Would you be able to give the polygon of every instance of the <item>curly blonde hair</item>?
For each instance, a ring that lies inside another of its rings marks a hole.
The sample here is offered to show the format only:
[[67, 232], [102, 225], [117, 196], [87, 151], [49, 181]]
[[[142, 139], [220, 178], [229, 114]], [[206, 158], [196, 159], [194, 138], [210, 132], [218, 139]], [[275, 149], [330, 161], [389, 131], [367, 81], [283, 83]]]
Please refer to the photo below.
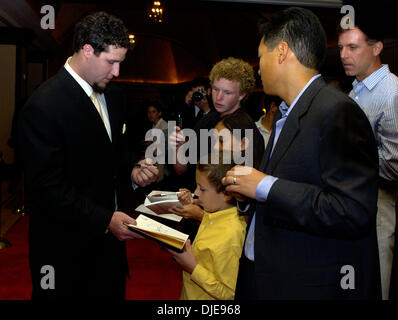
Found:
[[222, 78], [226, 79], [230, 81], [235, 81], [240, 83], [240, 94], [244, 93], [248, 95], [253, 91], [255, 84], [255, 80], [253, 68], [250, 65], [250, 64], [240, 59], [230, 57], [220, 61], [215, 64], [210, 72], [209, 78], [212, 86], [213, 86], [214, 81]]

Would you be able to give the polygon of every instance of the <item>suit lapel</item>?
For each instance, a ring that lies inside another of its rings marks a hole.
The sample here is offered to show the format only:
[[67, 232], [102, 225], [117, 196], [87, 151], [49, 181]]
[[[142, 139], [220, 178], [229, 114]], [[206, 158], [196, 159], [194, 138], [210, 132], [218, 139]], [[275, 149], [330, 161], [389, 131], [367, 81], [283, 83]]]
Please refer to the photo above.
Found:
[[[321, 77], [313, 81], [296, 103], [293, 109], [288, 116], [277, 141], [274, 149], [271, 156], [265, 166], [265, 173], [272, 174], [281, 159], [289, 148], [292, 143], [297, 135], [300, 131], [300, 120], [307, 112], [311, 105], [313, 99], [322, 87], [327, 85]], [[271, 152], [268, 147], [267, 145], [267, 151]]]
[[[107, 142], [111, 143], [107, 131], [103, 122], [96, 108], [91, 100], [87, 95], [83, 89], [77, 82], [69, 73], [65, 68], [61, 68], [58, 75], [65, 85], [65, 88], [70, 91], [71, 96], [75, 99], [77, 105], [85, 110], [85, 113], [88, 115], [87, 120], [87, 125], [94, 125], [100, 130], [101, 130], [106, 138]], [[110, 109], [108, 108], [108, 114]]]
[[118, 103], [115, 99], [115, 95], [110, 92], [110, 90], [106, 90], [104, 93], [106, 101], [107, 107], [110, 126], [111, 128], [112, 142], [115, 143], [115, 139], [116, 139], [120, 136], [116, 133], [118, 133], [118, 130], [121, 130], [120, 124], [122, 120], [120, 117], [120, 113], [116, 111], [115, 106], [119, 104]]

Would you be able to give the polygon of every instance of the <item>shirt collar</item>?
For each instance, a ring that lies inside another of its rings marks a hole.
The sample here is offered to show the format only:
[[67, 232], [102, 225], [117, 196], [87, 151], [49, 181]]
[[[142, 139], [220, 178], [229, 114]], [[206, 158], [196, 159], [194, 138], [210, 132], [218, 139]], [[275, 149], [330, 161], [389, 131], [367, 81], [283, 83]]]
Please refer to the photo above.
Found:
[[266, 116], [265, 114], [261, 116], [258, 121], [255, 122], [256, 125], [259, 130], [259, 131], [269, 133], [271, 132], [263, 126], [262, 121], [265, 117]]
[[266, 114], [263, 114], [256, 122], [256, 124], [261, 125], [263, 119], [265, 118]]
[[220, 220], [220, 219], [224, 220], [227, 216], [231, 216], [239, 214], [238, 213], [238, 208], [236, 206], [223, 210], [211, 213], [204, 211], [203, 221], [207, 221], [206, 220], [214, 222]]
[[355, 92], [355, 88], [361, 83], [370, 91], [376, 86], [379, 81], [383, 78], [390, 72], [389, 68], [387, 64], [383, 64], [379, 69], [375, 71], [359, 83], [356, 78], [352, 84]]
[[153, 124], [153, 128], [158, 128], [158, 125], [159, 127], [163, 120], [162, 116], [161, 119], [160, 117], [158, 121], [154, 126]]
[[311, 78], [303, 88], [296, 97], [290, 106], [290, 108], [283, 100], [279, 107], [279, 109], [282, 115], [282, 119], [283, 117], [287, 117], [301, 96], [314, 80], [315, 80], [321, 76], [321, 74], [317, 74]]
[[69, 62], [72, 57], [69, 57], [66, 61], [64, 65], [65, 68], [70, 74], [78, 83], [89, 97], [90, 97], [93, 92], [93, 89], [90, 84], [89, 84], [78, 75], [72, 68], [69, 63]]

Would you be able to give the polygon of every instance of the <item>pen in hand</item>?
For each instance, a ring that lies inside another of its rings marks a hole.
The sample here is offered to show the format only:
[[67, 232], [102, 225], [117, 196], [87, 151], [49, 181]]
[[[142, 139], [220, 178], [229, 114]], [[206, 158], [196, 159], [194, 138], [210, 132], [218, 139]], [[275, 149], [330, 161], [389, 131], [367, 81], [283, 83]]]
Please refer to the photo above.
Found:
[[140, 164], [135, 164], [136, 167], [145, 168], [152, 167], [156, 168], [158, 167], [154, 165]]
[[[152, 196], [148, 195], [146, 196], [148, 197], [163, 197], [173, 195], [172, 193], [158, 193], [160, 194], [150, 195]], [[197, 199], [198, 197], [197, 195], [193, 194], [192, 193], [192, 198]], [[176, 196], [177, 195], [181, 194], [181, 192], [175, 192]]]

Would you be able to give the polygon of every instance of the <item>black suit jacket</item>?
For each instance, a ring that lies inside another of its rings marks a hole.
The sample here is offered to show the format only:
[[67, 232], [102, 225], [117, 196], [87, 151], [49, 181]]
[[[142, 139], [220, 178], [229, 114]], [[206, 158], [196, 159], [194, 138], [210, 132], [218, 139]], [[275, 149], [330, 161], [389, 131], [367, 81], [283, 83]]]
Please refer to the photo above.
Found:
[[[257, 202], [255, 208], [256, 213], [254, 250], [255, 254], [254, 275], [246, 275], [242, 267], [239, 275], [237, 296], [241, 298], [249, 297], [260, 299], [365, 299], [380, 297], [380, 284], [376, 232], [378, 158], [375, 140], [367, 118], [361, 110], [349, 97], [327, 85], [322, 78], [318, 78], [307, 88], [287, 118], [270, 158], [275, 129], [266, 150], [261, 169], [265, 173], [279, 178], [271, 188], [266, 202]], [[353, 266], [355, 273], [355, 289], [343, 289], [341, 285], [345, 280], [344, 266]], [[255, 277], [255, 292], [243, 293], [244, 282], [251, 277]]]
[[[33, 297], [56, 298], [69, 296], [84, 297], [109, 296], [115, 298], [123, 297], [127, 267], [125, 244], [117, 240], [110, 232], [106, 232], [115, 208], [115, 194], [120, 186], [120, 176], [128, 177], [132, 167], [122, 166], [125, 154], [123, 145], [124, 103], [121, 92], [110, 83], [103, 94], [105, 94], [112, 134], [112, 143], [98, 112], [85, 92], [63, 67], [57, 75], [46, 82], [33, 94], [24, 107], [21, 118], [21, 140], [28, 205], [31, 209], [29, 237], [30, 253], [30, 263], [33, 287]], [[53, 266], [55, 271], [55, 290], [43, 290], [40, 283], [44, 275], [41, 271], [44, 265]]]

